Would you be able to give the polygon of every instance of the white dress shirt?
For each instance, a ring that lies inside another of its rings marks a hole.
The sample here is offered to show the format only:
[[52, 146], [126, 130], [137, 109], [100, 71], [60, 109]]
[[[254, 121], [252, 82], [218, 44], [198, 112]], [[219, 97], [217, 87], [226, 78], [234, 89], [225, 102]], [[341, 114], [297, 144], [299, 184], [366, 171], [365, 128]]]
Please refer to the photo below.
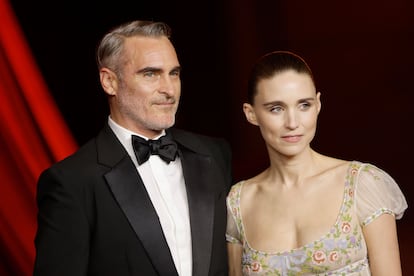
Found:
[[[157, 213], [174, 262], [179, 275], [184, 276], [192, 276], [192, 254], [191, 231], [189, 217], [188, 204], [185, 185], [180, 159], [178, 157], [173, 161], [168, 164], [161, 159], [158, 155], [151, 155], [148, 161], [140, 165], [138, 163], [133, 149], [131, 135], [137, 135], [147, 140], [148, 138], [128, 130], [117, 124], [108, 116], [108, 124], [122, 144], [128, 153], [135, 165], [142, 179], [154, 207]], [[158, 138], [165, 135], [165, 130]]]

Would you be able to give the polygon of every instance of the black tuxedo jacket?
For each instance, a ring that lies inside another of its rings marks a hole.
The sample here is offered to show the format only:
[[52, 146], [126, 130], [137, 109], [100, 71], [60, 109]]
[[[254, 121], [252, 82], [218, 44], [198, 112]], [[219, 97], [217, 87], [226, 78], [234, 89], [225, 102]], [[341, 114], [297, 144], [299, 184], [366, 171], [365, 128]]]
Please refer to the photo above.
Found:
[[[97, 136], [82, 147], [73, 155], [55, 164], [41, 174], [38, 181], [37, 199], [39, 208], [38, 217], [38, 228], [35, 239], [36, 253], [34, 276], [60, 276], [95, 275], [99, 276], [156, 275], [177, 275], [176, 270], [157, 215], [135, 166], [125, 150], [110, 128], [106, 126]], [[232, 181], [230, 149], [226, 141], [207, 137], [172, 128], [166, 131], [171, 133], [178, 145], [187, 192], [192, 238], [193, 276], [214, 275], [227, 275], [227, 257], [225, 236], [226, 222], [226, 209], [225, 200]]]

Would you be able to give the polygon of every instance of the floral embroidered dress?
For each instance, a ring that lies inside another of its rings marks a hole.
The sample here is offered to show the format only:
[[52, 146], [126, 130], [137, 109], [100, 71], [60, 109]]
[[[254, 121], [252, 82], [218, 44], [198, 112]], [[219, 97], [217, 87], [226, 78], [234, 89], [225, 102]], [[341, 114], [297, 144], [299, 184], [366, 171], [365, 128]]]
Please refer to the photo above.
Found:
[[245, 236], [240, 209], [240, 198], [242, 187], [244, 182], [242, 181], [233, 186], [227, 198], [228, 222], [226, 237], [228, 242], [243, 244], [242, 269], [244, 275], [279, 275], [283, 276], [312, 275], [371, 275], [368, 264], [366, 244], [362, 232], [362, 228], [384, 213], [393, 214], [397, 219], [401, 218], [407, 206], [405, 198], [397, 184], [387, 173], [373, 165], [356, 161], [352, 161], [347, 172], [343, 201], [336, 221], [328, 233], [313, 242], [298, 248], [283, 252], [277, 252], [271, 253], [259, 251], [251, 248]]

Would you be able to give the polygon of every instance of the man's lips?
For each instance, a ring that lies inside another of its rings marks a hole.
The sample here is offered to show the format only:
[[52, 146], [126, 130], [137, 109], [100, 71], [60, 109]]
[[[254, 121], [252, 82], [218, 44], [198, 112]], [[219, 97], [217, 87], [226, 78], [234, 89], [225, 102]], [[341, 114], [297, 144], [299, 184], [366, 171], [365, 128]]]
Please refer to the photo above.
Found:
[[164, 101], [156, 102], [152, 103], [155, 105], [166, 106], [173, 105], [175, 104], [175, 100], [170, 100], [168, 101]]

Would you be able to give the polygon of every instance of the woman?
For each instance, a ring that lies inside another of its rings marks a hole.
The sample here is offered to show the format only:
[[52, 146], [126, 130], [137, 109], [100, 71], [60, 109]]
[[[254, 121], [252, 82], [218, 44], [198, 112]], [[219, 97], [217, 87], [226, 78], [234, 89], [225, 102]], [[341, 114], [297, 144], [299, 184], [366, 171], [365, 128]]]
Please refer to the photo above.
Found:
[[259, 60], [252, 70], [248, 90], [248, 102], [242, 106], [248, 122], [259, 127], [268, 151], [270, 166], [258, 175], [234, 185], [227, 198], [228, 218], [227, 236], [229, 257], [230, 275], [401, 275], [401, 268], [395, 218], [400, 219], [408, 205], [398, 186], [388, 174], [372, 164], [338, 159], [323, 155], [313, 150], [310, 145], [316, 131], [318, 115], [321, 109], [321, 93], [317, 92], [311, 70], [302, 58], [291, 52], [279, 51], [267, 54]]

